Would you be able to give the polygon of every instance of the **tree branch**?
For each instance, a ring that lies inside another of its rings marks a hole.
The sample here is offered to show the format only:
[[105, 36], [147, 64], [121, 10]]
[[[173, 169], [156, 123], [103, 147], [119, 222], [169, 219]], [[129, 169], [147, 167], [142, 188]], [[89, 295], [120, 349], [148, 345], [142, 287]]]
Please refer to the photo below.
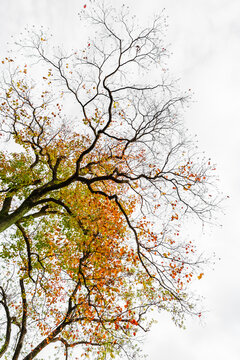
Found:
[[4, 308], [7, 320], [6, 330], [5, 339], [4, 343], [0, 349], [0, 357], [2, 357], [7, 350], [8, 347], [10, 342], [11, 334], [11, 318], [9, 308], [7, 304], [7, 299], [6, 294], [2, 286], [0, 286], [1, 291], [2, 295], [2, 300], [0, 300], [0, 303]]
[[22, 279], [20, 279], [20, 283], [22, 302], [22, 318], [20, 334], [17, 344], [12, 360], [17, 360], [19, 357], [23, 344], [24, 338], [27, 332], [27, 302], [25, 289], [24, 284], [24, 280]]

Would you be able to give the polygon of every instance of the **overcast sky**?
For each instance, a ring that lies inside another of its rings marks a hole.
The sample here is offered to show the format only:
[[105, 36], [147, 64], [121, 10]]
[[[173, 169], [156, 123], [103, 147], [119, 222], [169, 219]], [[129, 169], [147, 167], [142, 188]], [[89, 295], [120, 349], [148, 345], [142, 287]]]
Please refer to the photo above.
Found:
[[[239, 133], [240, 127], [239, 101], [240, 91], [240, 0], [126, 0], [125, 3], [129, 5], [141, 21], [164, 8], [169, 18], [168, 40], [172, 54], [169, 63], [170, 70], [176, 78], [181, 78], [181, 87], [186, 90], [190, 88], [194, 91], [194, 102], [185, 114], [186, 124], [192, 134], [197, 134], [200, 148], [216, 163], [220, 179], [220, 188], [231, 198], [225, 205], [225, 215], [220, 220], [222, 227], [209, 229], [200, 239], [201, 248], [208, 252], [215, 251], [217, 260], [214, 271], [209, 268], [202, 280], [196, 284], [199, 293], [205, 297], [204, 306], [208, 311], [201, 322], [195, 319], [187, 321], [187, 330], [177, 329], [166, 314], [160, 315], [158, 324], [153, 327], [144, 348], [149, 355], [149, 360], [209, 360], [239, 359], [240, 349], [239, 339], [240, 335], [240, 297], [239, 274], [240, 232], [239, 228], [240, 178], [240, 137]], [[48, 27], [63, 43], [67, 41], [77, 47], [82, 35], [78, 30], [79, 20], [77, 14], [88, 0], [1, 0], [0, 12], [1, 20], [0, 45], [1, 56], [4, 56], [4, 48], [11, 35], [16, 36], [27, 25], [43, 25]], [[119, 4], [121, 0], [108, 0], [113, 4]]]

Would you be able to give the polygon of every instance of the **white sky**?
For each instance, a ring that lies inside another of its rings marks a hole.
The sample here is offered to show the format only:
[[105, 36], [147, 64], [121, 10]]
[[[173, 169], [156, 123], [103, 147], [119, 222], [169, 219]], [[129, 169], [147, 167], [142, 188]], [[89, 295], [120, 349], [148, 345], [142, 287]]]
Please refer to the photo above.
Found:
[[[158, 324], [153, 327], [144, 348], [149, 355], [149, 360], [203, 360], [223, 360], [227, 359], [236, 360], [240, 359], [240, 307], [239, 262], [238, 255], [240, 251], [239, 209], [240, 197], [240, 137], [239, 133], [240, 125], [239, 105], [240, 85], [240, 0], [126, 0], [125, 2], [142, 21], [147, 17], [166, 8], [169, 26], [168, 37], [173, 54], [168, 64], [174, 76], [181, 79], [181, 89], [193, 89], [195, 101], [186, 113], [185, 119], [190, 132], [198, 135], [199, 147], [216, 163], [220, 179], [220, 187], [230, 198], [225, 207], [226, 215], [221, 218], [222, 228], [213, 228], [201, 237], [201, 248], [216, 252], [216, 258], [222, 258], [216, 263], [214, 272], [209, 268], [202, 280], [196, 284], [199, 293], [205, 297], [204, 304], [208, 311], [201, 323], [196, 319], [187, 322], [187, 330], [177, 329], [166, 314], [160, 315]], [[0, 57], [4, 56], [4, 45], [12, 35], [16, 36], [28, 24], [48, 26], [51, 30], [63, 43], [67, 41], [77, 47], [82, 37], [78, 30], [78, 18], [77, 14], [84, 4], [88, 4], [89, 0], [1, 0], [0, 13], [1, 22], [0, 43]], [[119, 4], [121, 0], [108, 0], [113, 4]]]

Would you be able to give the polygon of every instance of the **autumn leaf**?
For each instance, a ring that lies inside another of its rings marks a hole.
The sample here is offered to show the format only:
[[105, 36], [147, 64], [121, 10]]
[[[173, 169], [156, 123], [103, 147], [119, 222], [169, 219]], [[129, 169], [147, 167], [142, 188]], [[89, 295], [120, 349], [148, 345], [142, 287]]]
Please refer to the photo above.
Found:
[[198, 276], [199, 281], [200, 280], [204, 274], [205, 273], [200, 273]]

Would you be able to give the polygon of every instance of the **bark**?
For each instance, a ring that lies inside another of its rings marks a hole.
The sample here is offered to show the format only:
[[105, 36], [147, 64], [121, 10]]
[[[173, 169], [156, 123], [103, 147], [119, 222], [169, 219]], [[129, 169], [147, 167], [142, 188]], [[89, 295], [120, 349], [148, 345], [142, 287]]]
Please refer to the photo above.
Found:
[[19, 208], [12, 213], [11, 214], [1, 213], [0, 211], [0, 233], [2, 232], [21, 219], [31, 208], [32, 207], [30, 201], [24, 201], [19, 207]]
[[0, 358], [3, 356], [7, 349], [10, 341], [11, 333], [11, 318], [9, 310], [7, 303], [6, 295], [4, 290], [1, 286], [2, 295], [2, 299], [4, 300], [0, 301], [0, 302], [3, 306], [6, 314], [7, 322], [5, 340], [3, 345], [0, 349]]
[[27, 332], [27, 305], [26, 294], [25, 290], [24, 283], [23, 279], [20, 279], [20, 283], [22, 300], [22, 320], [20, 334], [17, 344], [12, 360], [17, 360], [19, 357], [23, 344], [24, 338]]

